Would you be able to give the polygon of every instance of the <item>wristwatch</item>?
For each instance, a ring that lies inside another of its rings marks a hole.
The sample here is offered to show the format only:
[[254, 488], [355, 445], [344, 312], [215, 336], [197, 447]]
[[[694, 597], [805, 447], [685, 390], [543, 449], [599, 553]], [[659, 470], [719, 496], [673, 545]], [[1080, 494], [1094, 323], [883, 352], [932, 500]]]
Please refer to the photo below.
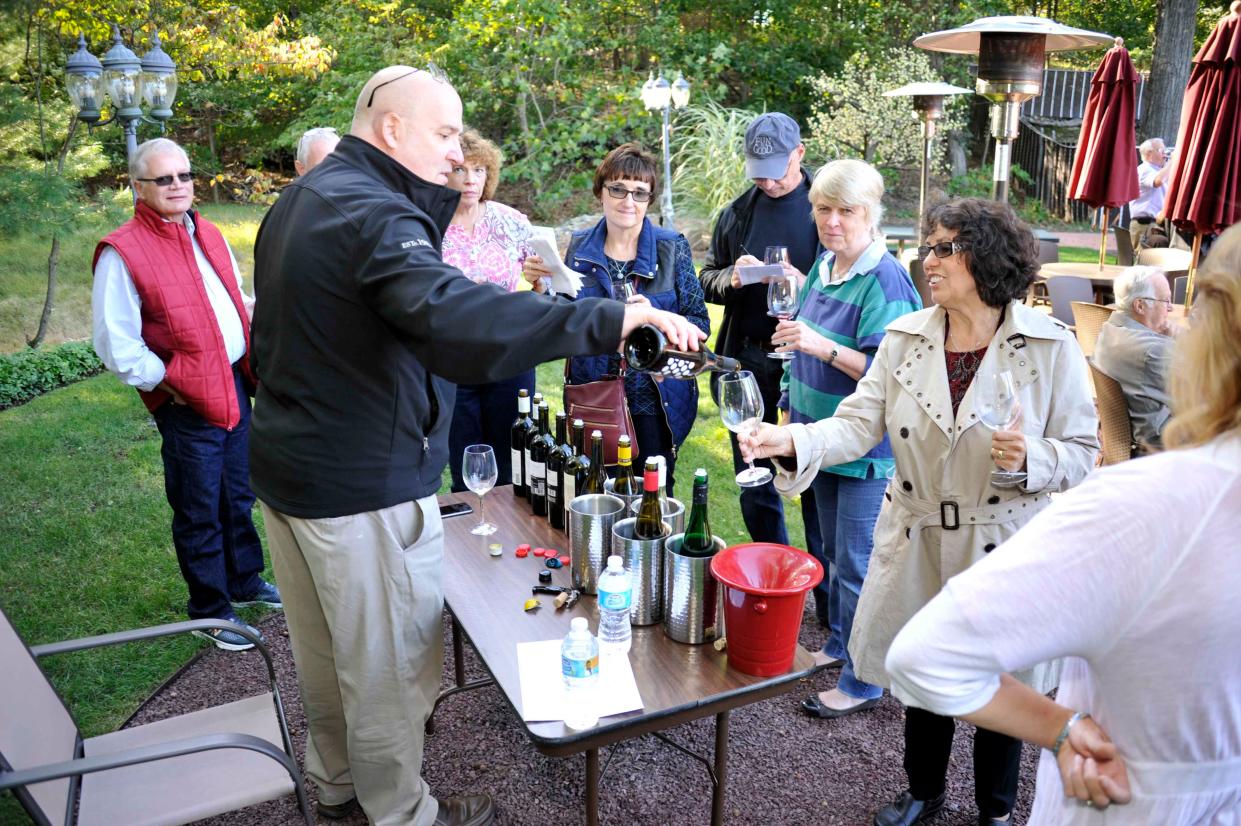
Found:
[[825, 363], [829, 366], [833, 364], [839, 354], [839, 346], [834, 344], [830, 353]]

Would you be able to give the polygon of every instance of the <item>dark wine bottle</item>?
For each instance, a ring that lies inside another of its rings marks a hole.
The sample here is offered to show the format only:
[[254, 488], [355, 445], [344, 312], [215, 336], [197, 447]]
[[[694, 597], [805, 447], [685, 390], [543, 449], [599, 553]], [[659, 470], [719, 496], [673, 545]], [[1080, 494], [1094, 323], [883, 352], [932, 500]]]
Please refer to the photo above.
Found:
[[708, 480], [707, 471], [703, 468], [698, 468], [695, 473], [691, 511], [680, 551], [686, 556], [699, 557], [710, 556], [716, 551], [708, 517]]
[[549, 523], [554, 529], [563, 530], [565, 526], [565, 503], [563, 498], [565, 490], [565, 468], [572, 455], [572, 448], [567, 442], [567, 416], [562, 410], [556, 414], [554, 447], [549, 454], [546, 465], [547, 491], [547, 514]]
[[585, 454], [584, 429], [584, 421], [579, 418], [573, 421], [570, 457], [565, 463], [563, 496], [565, 512], [565, 525], [569, 524], [568, 509], [574, 498], [583, 491], [590, 464], [590, 458]]
[[554, 441], [549, 431], [549, 408], [546, 402], [542, 402], [538, 409], [538, 427], [535, 437], [529, 442], [531, 498], [533, 513], [537, 516], [546, 516], [548, 511], [546, 466], [549, 455], [554, 448]]
[[590, 465], [585, 482], [578, 494], [601, 494], [605, 493], [606, 472], [603, 459], [603, 440], [602, 431], [594, 430], [591, 435], [591, 450]]
[[657, 539], [663, 536], [665, 532], [662, 509], [659, 496], [658, 465], [654, 460], [648, 460], [645, 465], [643, 477], [643, 493], [634, 529], [635, 538], [644, 540]]
[[527, 389], [520, 389], [518, 395], [518, 415], [511, 428], [511, 479], [514, 495], [523, 498], [527, 498], [526, 471], [526, 441], [530, 430], [534, 425], [530, 415], [530, 401]]
[[617, 453], [618, 463], [616, 476], [613, 481], [613, 492], [619, 496], [635, 497], [641, 493], [641, 488], [634, 475], [632, 464], [632, 452], [630, 436], [625, 435], [618, 436]]
[[698, 351], [679, 350], [670, 346], [662, 331], [650, 324], [640, 326], [629, 335], [625, 345], [625, 354], [628, 367], [640, 372], [660, 374], [668, 378], [681, 379], [689, 378], [709, 370], [720, 372], [735, 372], [741, 369], [740, 363], [735, 359], [718, 355], [701, 344]]
[[523, 478], [525, 488], [524, 495], [527, 501], [532, 503], [530, 463], [530, 447], [531, 441], [538, 433], [537, 421], [539, 407], [543, 399], [543, 394], [535, 392], [531, 401], [531, 425], [526, 434], [523, 448], [525, 473]]

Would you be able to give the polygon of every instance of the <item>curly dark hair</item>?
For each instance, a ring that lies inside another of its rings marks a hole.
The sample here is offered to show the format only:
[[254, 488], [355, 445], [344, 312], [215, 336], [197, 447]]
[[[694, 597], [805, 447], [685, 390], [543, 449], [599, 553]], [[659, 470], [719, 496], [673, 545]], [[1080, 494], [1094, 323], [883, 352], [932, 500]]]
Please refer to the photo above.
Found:
[[968, 243], [969, 249], [962, 253], [967, 267], [974, 279], [979, 296], [984, 303], [993, 307], [1002, 307], [1014, 300], [1023, 300], [1039, 270], [1039, 244], [1028, 225], [1005, 203], [976, 198], [964, 198], [940, 202], [931, 206], [925, 214], [922, 230], [925, 239], [937, 228], [956, 231], [958, 240]]
[[613, 181], [625, 179], [640, 181], [648, 184], [651, 190], [651, 198], [653, 202], [658, 193], [658, 166], [654, 157], [645, 151], [639, 144], [631, 142], [620, 145], [609, 152], [598, 168], [594, 178], [592, 190], [595, 198], [601, 198], [604, 187]]

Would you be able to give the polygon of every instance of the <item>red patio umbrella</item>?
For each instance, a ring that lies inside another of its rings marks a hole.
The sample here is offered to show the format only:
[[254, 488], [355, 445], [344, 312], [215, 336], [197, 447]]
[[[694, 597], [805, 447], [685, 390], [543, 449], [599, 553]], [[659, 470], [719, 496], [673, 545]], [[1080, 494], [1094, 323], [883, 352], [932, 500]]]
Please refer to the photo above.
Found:
[[1117, 37], [1113, 48], [1109, 49], [1093, 77], [1084, 115], [1069, 188], [1071, 198], [1105, 210], [1101, 219], [1100, 268], [1105, 262], [1107, 223], [1106, 208], [1117, 207], [1135, 199], [1139, 193], [1135, 145], [1135, 86], [1138, 76], [1121, 38]]
[[1221, 20], [1195, 57], [1184, 99], [1173, 168], [1168, 186], [1165, 212], [1178, 228], [1195, 234], [1186, 293], [1186, 307], [1190, 305], [1203, 234], [1219, 232], [1241, 220], [1241, 105], [1241, 0], [1231, 3], [1230, 14]]

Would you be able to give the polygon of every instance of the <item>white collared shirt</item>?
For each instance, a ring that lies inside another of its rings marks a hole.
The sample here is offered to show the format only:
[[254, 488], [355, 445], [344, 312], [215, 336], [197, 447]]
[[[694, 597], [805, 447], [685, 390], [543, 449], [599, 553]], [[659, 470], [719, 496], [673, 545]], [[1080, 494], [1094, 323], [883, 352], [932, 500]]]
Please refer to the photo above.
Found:
[[[148, 348], [141, 335], [142, 327], [141, 301], [131, 275], [122, 257], [112, 246], [106, 246], [95, 267], [92, 300], [94, 348], [107, 368], [126, 384], [149, 392], [164, 380], [165, 363]], [[229, 363], [234, 363], [246, 353], [245, 338], [240, 318], [224, 285], [200, 247], [193, 222], [187, 214], [183, 220], [190, 237], [199, 271], [224, 342]], [[241, 291], [241, 277], [235, 258], [226, 243], [234, 277]], [[242, 292], [242, 299], [248, 311], [254, 300]]]
[[[839, 273], [832, 269], [830, 279], [825, 279], [825, 283], [829, 283], [833, 285], [845, 282], [854, 276], [871, 272], [879, 263], [887, 251], [886, 242], [880, 237], [873, 240], [845, 273]], [[822, 272], [827, 273], [829, 263], [834, 265], [835, 253], [828, 251], [823, 254]]]
[[1167, 181], [1156, 187], [1153, 179], [1164, 168], [1155, 166], [1149, 162], [1143, 161], [1138, 168], [1139, 196], [1130, 203], [1130, 213], [1132, 218], [1153, 218], [1163, 209], [1166, 197]]

